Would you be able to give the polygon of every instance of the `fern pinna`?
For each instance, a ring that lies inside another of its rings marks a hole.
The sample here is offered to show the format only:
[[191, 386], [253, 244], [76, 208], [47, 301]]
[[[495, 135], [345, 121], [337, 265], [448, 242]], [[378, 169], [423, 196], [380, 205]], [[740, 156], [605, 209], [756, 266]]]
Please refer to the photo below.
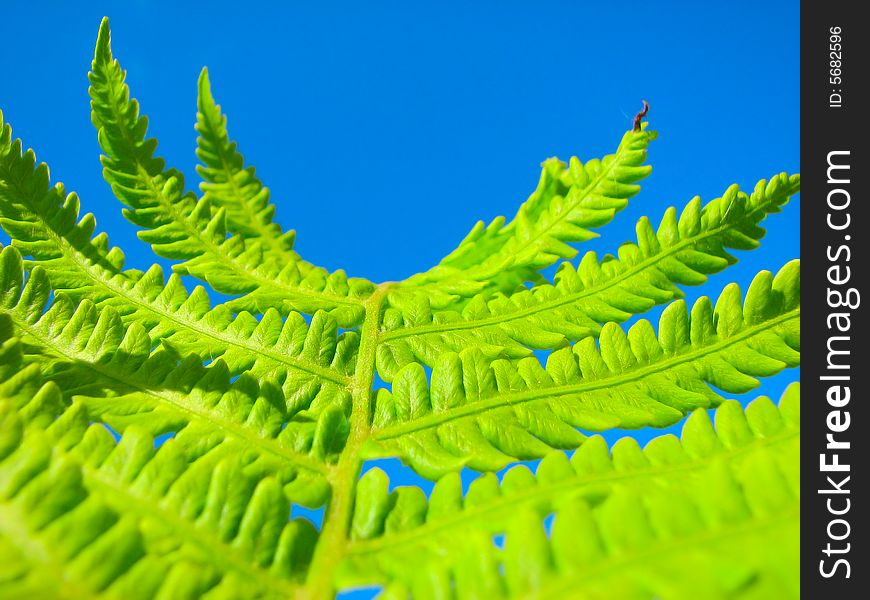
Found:
[[[511, 221], [480, 222], [440, 264], [405, 281], [377, 284], [314, 266], [293, 250], [294, 235], [275, 224], [268, 192], [228, 137], [225, 118], [213, 98], [206, 70], [200, 78], [197, 122], [200, 192], [189, 190], [181, 173], [165, 165], [111, 52], [108, 22], [102, 22], [90, 75], [92, 119], [97, 129], [105, 178], [154, 253], [175, 261], [172, 274], [124, 269], [124, 257], [80, 205], [0, 120], [0, 224], [13, 241], [0, 252], [0, 594], [5, 598], [323, 598], [356, 586], [381, 586], [384, 598], [578, 597], [583, 598], [780, 598], [797, 596], [799, 387], [792, 385], [777, 406], [764, 396], [744, 408], [723, 396], [750, 392], [762, 378], [799, 365], [800, 262], [758, 274], [744, 293], [733, 283], [715, 300], [682, 301], [681, 286], [698, 286], [736, 261], [728, 251], [756, 249], [765, 232], [760, 224], [799, 191], [799, 175], [778, 174], [746, 193], [732, 185], [719, 199], [666, 209], [657, 226], [644, 217], [637, 224], [637, 239], [601, 259], [591, 251], [575, 262], [576, 247], [624, 208], [648, 173], [646, 148], [656, 135], [640, 123], [602, 160], [545, 161], [539, 185]], [[418, 487], [391, 487], [385, 473], [362, 464], [381, 457], [396, 457], [436, 484], [429, 497]], [[681, 438], [661, 436], [642, 448], [629, 436], [609, 448], [594, 431], [670, 426], [688, 415]], [[326, 510], [322, 528], [289, 515], [293, 504]], [[213, 306], [204, 287], [187, 290], [180, 276], [194, 277], [231, 299]], [[639, 319], [626, 330], [619, 324], [664, 304], [658, 325]], [[458, 473], [466, 467], [482, 473], [464, 492]], [[515, 461], [541, 459], [534, 474], [524, 465], [501, 471]], [[542, 272], [559, 263], [552, 281]]]

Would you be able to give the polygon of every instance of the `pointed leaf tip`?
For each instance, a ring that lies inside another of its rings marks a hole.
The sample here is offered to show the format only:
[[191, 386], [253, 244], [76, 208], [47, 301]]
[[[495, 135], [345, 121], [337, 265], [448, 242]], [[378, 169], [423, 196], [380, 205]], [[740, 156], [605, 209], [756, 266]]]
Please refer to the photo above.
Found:
[[108, 62], [112, 59], [111, 48], [111, 34], [108, 16], [104, 16], [100, 25], [95, 51], [94, 61]]
[[208, 72], [208, 66], [203, 66], [199, 75], [198, 84], [200, 88], [204, 87], [210, 90], [210, 84]]
[[215, 103], [211, 91], [210, 81], [208, 72], [208, 68], [204, 66], [201, 71], [198, 81], [198, 103], [201, 109], [204, 105], [213, 106]]

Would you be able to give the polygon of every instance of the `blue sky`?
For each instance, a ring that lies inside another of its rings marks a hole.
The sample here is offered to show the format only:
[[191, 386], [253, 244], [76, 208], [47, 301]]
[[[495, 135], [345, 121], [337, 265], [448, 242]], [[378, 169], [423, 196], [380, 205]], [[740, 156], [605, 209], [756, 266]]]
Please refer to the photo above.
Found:
[[[597, 240], [582, 247], [606, 253], [633, 236], [635, 219], [646, 214], [656, 222], [669, 204], [682, 205], [697, 193], [709, 201], [734, 182], [746, 187], [779, 171], [799, 172], [799, 47], [797, 2], [690, 3], [480, 2], [468, 9], [447, 1], [437, 8], [409, 3], [298, 3], [256, 7], [218, 3], [144, 2], [69, 4], [4, 2], [4, 52], [0, 53], [0, 108], [17, 133], [51, 168], [52, 176], [80, 194], [83, 206], [127, 253], [129, 266], [146, 267], [153, 261], [149, 248], [139, 241], [101, 177], [96, 136], [90, 124], [86, 77], [101, 16], [111, 16], [114, 52], [129, 72], [128, 80], [169, 163], [187, 172], [189, 188], [197, 184], [194, 170], [196, 77], [204, 64], [210, 69], [214, 94], [229, 115], [230, 134], [270, 188], [280, 224], [298, 231], [297, 249], [312, 262], [376, 280], [397, 280], [429, 267], [453, 248], [477, 220], [511, 214], [536, 186], [540, 162], [549, 156], [589, 158], [612, 152], [643, 99], [650, 101], [649, 125], [661, 133], [649, 151], [654, 170], [641, 192]], [[798, 202], [773, 218], [762, 250], [742, 257], [739, 265], [713, 278], [703, 292], [714, 296], [730, 280], [745, 286], [759, 269], [775, 270], [800, 253]], [[761, 391], [776, 397], [797, 372], [766, 382]], [[405, 481], [405, 472], [392, 463], [388, 469]]]

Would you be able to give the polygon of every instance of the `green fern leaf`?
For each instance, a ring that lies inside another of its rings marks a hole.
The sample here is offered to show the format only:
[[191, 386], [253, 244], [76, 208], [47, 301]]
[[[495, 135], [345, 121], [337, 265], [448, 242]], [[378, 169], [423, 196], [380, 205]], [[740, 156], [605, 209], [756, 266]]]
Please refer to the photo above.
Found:
[[615, 216], [640, 189], [635, 183], [649, 175], [651, 167], [644, 165], [647, 146], [658, 134], [647, 131], [644, 123], [643, 131], [627, 131], [614, 154], [582, 164], [575, 156], [568, 165], [556, 159], [545, 161], [537, 190], [521, 206], [512, 222], [505, 224], [505, 217], [497, 217], [488, 226], [480, 220], [458, 247], [430, 271], [410, 278], [405, 285], [434, 287], [437, 291], [463, 296], [495, 291], [510, 292], [525, 281], [539, 281], [538, 271], [554, 263], [561, 258], [573, 258], [577, 252], [569, 243], [585, 241], [597, 236], [589, 229], [603, 226]]
[[152, 138], [146, 138], [148, 119], [140, 115], [138, 102], [131, 99], [124, 72], [111, 53], [108, 20], [103, 20], [90, 76], [92, 116], [103, 151], [104, 176], [119, 199], [130, 208], [124, 211], [125, 217], [144, 229], [138, 236], [150, 244], [159, 256], [186, 261], [174, 267], [177, 273], [197, 277], [221, 293], [244, 294], [257, 291], [253, 298], [235, 300], [234, 307], [242, 306], [262, 311], [271, 308], [281, 311], [302, 310], [309, 312], [320, 309], [330, 312], [347, 328], [358, 324], [364, 313], [360, 300], [373, 291], [373, 285], [364, 280], [349, 280], [342, 271], [330, 274], [297, 260], [286, 261], [287, 255], [270, 256], [260, 239], [229, 235], [226, 226], [226, 207], [212, 208], [212, 193], [198, 200], [192, 193], [184, 193], [184, 175], [173, 169], [164, 169], [164, 160], [154, 155], [158, 143]]
[[[154, 436], [189, 428], [199, 432], [220, 431], [225, 443], [259, 454], [262, 468], [294, 477], [292, 501], [309, 506], [321, 506], [328, 493], [323, 460], [334, 460], [346, 436], [350, 394], [340, 385], [321, 381], [313, 374], [290, 376], [283, 381], [266, 378], [258, 380], [248, 371], [231, 383], [231, 372], [221, 358], [206, 368], [200, 355], [180, 356], [169, 347], [152, 352], [150, 336], [137, 323], [126, 329], [116, 311], [110, 306], [98, 311], [88, 299], [77, 305], [61, 294], [48, 304], [49, 286], [41, 268], [36, 266], [23, 286], [21, 262], [14, 247], [0, 251], [1, 315], [21, 337], [25, 366], [44, 369], [46, 378], [59, 386], [67, 403], [75, 399], [95, 418], [122, 432], [134, 425]], [[318, 329], [311, 329], [300, 337], [298, 352], [313, 354], [324, 351]], [[339, 347], [332, 361], [341, 361], [344, 355]]]
[[776, 276], [764, 271], [752, 281], [742, 307], [740, 290], [734, 283], [725, 288], [715, 306], [705, 296], [690, 311], [681, 299], [665, 308], [656, 333], [649, 321], [641, 320], [626, 333], [612, 321], [603, 327], [598, 347], [592, 337], [551, 354], [544, 369], [534, 356], [513, 364], [506, 360], [489, 361], [477, 347], [442, 354], [434, 366], [429, 386], [423, 368], [415, 362], [405, 366], [395, 377], [392, 392], [380, 390], [376, 398], [372, 437], [367, 449], [367, 457], [400, 456], [426, 477], [436, 477], [465, 465], [483, 471], [498, 470], [512, 460], [540, 457], [552, 448], [576, 448], [584, 438], [575, 428], [597, 431], [617, 427], [668, 426], [693, 409], [718, 405], [722, 399], [707, 383], [727, 393], [746, 393], [759, 385], [755, 377], [770, 376], [799, 364], [800, 298], [800, 261], [790, 262]]
[[[5, 559], [1, 568], [3, 597], [82, 598], [101, 596], [121, 598], [190, 597], [290, 597], [295, 593], [316, 541], [316, 531], [307, 520], [289, 520], [289, 506], [283, 501], [281, 478], [259, 475], [251, 469], [245, 456], [219, 443], [182, 444], [176, 439], [155, 450], [151, 436], [132, 426], [117, 444], [102, 425], [89, 425], [86, 409], [75, 403], [46, 424], [25, 415], [8, 400], [0, 400], [0, 506], [0, 555]], [[56, 392], [58, 388], [49, 382], [43, 389]]]
[[[97, 222], [90, 213], [78, 220], [79, 201], [75, 194], [65, 195], [63, 185], [50, 186], [47, 166], [43, 164], [34, 167], [36, 159], [32, 150], [22, 153], [20, 140], [12, 141], [11, 127], [4, 125], [0, 114], [0, 225], [13, 239], [13, 246], [32, 259], [29, 266], [37, 265], [44, 269], [54, 290], [61, 290], [75, 300], [88, 299], [99, 307], [112, 305], [127, 323], [138, 322], [148, 331], [152, 339], [173, 347], [181, 354], [198, 354], [208, 359], [223, 358], [231, 372], [236, 373], [249, 369], [255, 372], [301, 370], [338, 383], [346, 383], [346, 376], [307, 358], [313, 351], [300, 355], [297, 349], [307, 330], [302, 316], [291, 314], [284, 318], [275, 310], [267, 310], [259, 321], [245, 311], [236, 316], [225, 306], [211, 308], [206, 289], [197, 286], [189, 295], [177, 274], [164, 281], [163, 271], [156, 264], [146, 272], [123, 269], [124, 254], [116, 248], [109, 249], [108, 238], [103, 232], [92, 238]], [[357, 333], [348, 332], [339, 340], [330, 340], [330, 332], [337, 336], [338, 321], [325, 314], [318, 318], [318, 337], [325, 337], [324, 344], [344, 347], [352, 358]]]
[[197, 172], [204, 181], [200, 186], [203, 196], [208, 198], [212, 207], [226, 209], [226, 225], [229, 232], [250, 238], [255, 237], [262, 238], [271, 252], [275, 253], [286, 262], [299, 262], [300, 258], [292, 249], [295, 231], [283, 233], [278, 225], [272, 222], [276, 207], [269, 203], [269, 191], [258, 178], [253, 167], [245, 167], [244, 159], [237, 149], [236, 143], [230, 141], [227, 129], [227, 117], [223, 115], [212, 94], [208, 71], [204, 67], [199, 78], [197, 125], [197, 156], [202, 164], [197, 167]]
[[[563, 597], [567, 594], [583, 598], [798, 597], [799, 477], [799, 385], [787, 389], [777, 409], [767, 397], [758, 398], [744, 411], [732, 400], [717, 409], [715, 432], [705, 410], [694, 412], [683, 429], [682, 440], [670, 435], [654, 439], [642, 450], [633, 438], [623, 438], [609, 450], [600, 437], [591, 438], [569, 459], [561, 452], [548, 453], [534, 475], [524, 466], [513, 467], [500, 482], [492, 473], [475, 479], [464, 498], [456, 473], [438, 481], [429, 502], [416, 487], [398, 487], [390, 493], [385, 473], [377, 469], [368, 472], [360, 483], [352, 530], [354, 540], [341, 573], [347, 585], [389, 584], [384, 597], [436, 598], [441, 597]], [[550, 533], [541, 523], [546, 516], [555, 516]], [[762, 546], [776, 542], [779, 552], [769, 552]], [[408, 556], [414, 556], [415, 569], [407, 569]], [[503, 550], [492, 542], [504, 538]]]
[[378, 370], [383, 379], [391, 382], [399, 368], [416, 361], [431, 366], [445, 349], [456, 352], [471, 345], [481, 348], [489, 358], [520, 358], [531, 355], [533, 349], [556, 349], [589, 336], [600, 334], [602, 324], [623, 321], [636, 314], [642, 314], [654, 306], [681, 297], [682, 293], [677, 285], [702, 285], [709, 274], [718, 272], [737, 261], [726, 248], [751, 249], [757, 247], [765, 232], [758, 224], [770, 213], [778, 212], [799, 189], [800, 177], [780, 174], [767, 181], [760, 181], [751, 195], [746, 195], [733, 186], [721, 197], [702, 207], [700, 198], [693, 199], [678, 217], [675, 208], [668, 208], [656, 232], [646, 217], [637, 223], [638, 242], [621, 245], [617, 257], [607, 256], [600, 261], [594, 252], [587, 253], [576, 268], [568, 262], [562, 263], [553, 284], [542, 284], [507, 295], [476, 295], [459, 310], [437, 310], [428, 294], [397, 291], [390, 298], [393, 308], [387, 309], [384, 319], [384, 332], [378, 356]]

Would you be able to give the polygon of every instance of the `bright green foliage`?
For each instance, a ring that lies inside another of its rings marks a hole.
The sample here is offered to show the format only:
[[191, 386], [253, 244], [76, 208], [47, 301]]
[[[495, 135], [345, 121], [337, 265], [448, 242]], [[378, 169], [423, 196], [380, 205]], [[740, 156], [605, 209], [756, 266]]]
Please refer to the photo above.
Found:
[[576, 268], [566, 261], [561, 264], [552, 285], [546, 282], [526, 291], [492, 295], [481, 293], [474, 296], [460, 309], [433, 311], [434, 305], [429, 292], [395, 292], [389, 298], [395, 307], [385, 310], [383, 343], [378, 352], [378, 370], [389, 381], [402, 366], [417, 361], [432, 366], [444, 347], [457, 352], [473, 344], [489, 357], [519, 358], [530, 355], [533, 349], [555, 349], [600, 333], [602, 323], [619, 322], [682, 296], [678, 285], [700, 285], [706, 281], [706, 275], [720, 271], [736, 261], [726, 248], [755, 249], [765, 232], [757, 225], [770, 213], [776, 212], [799, 188], [799, 177], [782, 174], [759, 184], [750, 196], [740, 192], [735, 184], [722, 197], [702, 206], [700, 198], [694, 198], [678, 216], [674, 207], [666, 211], [656, 232], [645, 217], [637, 223], [637, 243], [625, 243], [619, 247], [618, 257], [607, 256], [602, 261], [592, 252], [587, 253]]
[[291, 595], [311, 556], [317, 533], [308, 520], [291, 520], [282, 489], [284, 474], [267, 474], [254, 455], [197, 427], [184, 428], [172, 442], [155, 451], [151, 434], [135, 425], [128, 426], [118, 444], [104, 426], [90, 423], [88, 405], [77, 399], [66, 407], [60, 389], [52, 380], [44, 384], [37, 363], [11, 376], [21, 365], [23, 344], [12, 337], [3, 344], [4, 383], [0, 388], [0, 513], [3, 525], [0, 529], [0, 576], [4, 597], [37, 598], [51, 597], [84, 598], [102, 591], [116, 597], [194, 597], [206, 591], [223, 597]]
[[[103, 153], [104, 176], [140, 235], [158, 255], [177, 261], [168, 279], [156, 265], [146, 272], [124, 268], [124, 257], [80, 205], [0, 120], [0, 222], [13, 244], [0, 250], [0, 596], [14, 598], [324, 598], [347, 586], [383, 584], [386, 598], [511, 597], [664, 598], [797, 596], [799, 391], [790, 387], [778, 409], [763, 397], [743, 411], [729, 396], [749, 392], [763, 378], [800, 364], [800, 262], [758, 274], [745, 293], [729, 284], [715, 302], [705, 297], [687, 307], [680, 287], [699, 285], [737, 260], [729, 251], [756, 249], [765, 233], [760, 224], [800, 190], [799, 175], [778, 174], [746, 194], [733, 185], [718, 199], [666, 210], [656, 229], [646, 217], [637, 223], [637, 240], [620, 245], [616, 256], [588, 253], [575, 263], [576, 247], [622, 210], [647, 175], [646, 148], [656, 135], [645, 126], [626, 133], [614, 153], [598, 160], [545, 161], [539, 187], [511, 219], [480, 223], [438, 266], [405, 281], [377, 284], [313, 266], [293, 250], [295, 234], [276, 225], [268, 191], [231, 140], [205, 70], [200, 77], [197, 121], [200, 193], [186, 189], [183, 174], [166, 166], [111, 51], [108, 23], [103, 21], [90, 76], [92, 117]], [[437, 485], [429, 498], [417, 487], [395, 489], [377, 468], [360, 476], [365, 459], [395, 456]], [[593, 431], [669, 426], [690, 414], [681, 440], [662, 436], [642, 450], [628, 437], [609, 450]], [[322, 529], [290, 514], [292, 506], [327, 507]], [[185, 288], [185, 274], [233, 298], [213, 307], [205, 287]], [[499, 479], [495, 473], [517, 460], [543, 458], [535, 474], [519, 465]], [[657, 326], [642, 318], [626, 330], [619, 324], [666, 304]], [[483, 473], [463, 496], [458, 472], [465, 467]], [[552, 282], [541, 271], [561, 260]], [[717, 407], [715, 432], [704, 409]], [[172, 436], [155, 449], [155, 436]]]
[[402, 368], [393, 381], [393, 393], [381, 389], [376, 397], [370, 456], [401, 456], [423, 475], [434, 478], [465, 465], [477, 470], [496, 471], [515, 459], [539, 458], [552, 448], [578, 447], [585, 439], [574, 427], [597, 431], [617, 427], [668, 426], [693, 409], [718, 405], [723, 400], [706, 382], [727, 393], [746, 393], [759, 385], [755, 377], [772, 375], [799, 363], [800, 303], [799, 263], [793, 260], [775, 277], [765, 271], [754, 278], [742, 307], [739, 289], [735, 284], [727, 286], [714, 307], [705, 296], [689, 312], [683, 300], [673, 302], [664, 310], [658, 325], [658, 336], [649, 321], [641, 320], [626, 332], [612, 321], [603, 326], [597, 343], [592, 337], [550, 353], [545, 369], [534, 356], [513, 363], [506, 359], [490, 360], [474, 345], [456, 353], [443, 351], [433, 366], [429, 387], [423, 367], [413, 362]]
[[504, 291], [510, 293], [525, 281], [545, 282], [538, 272], [561, 258], [573, 258], [578, 252], [567, 242], [581, 242], [597, 236], [589, 228], [599, 227], [609, 222], [640, 189], [636, 182], [646, 177], [652, 168], [644, 165], [647, 144], [657, 136], [648, 131], [627, 131], [614, 155], [582, 164], [575, 156], [567, 166], [556, 158], [544, 162], [539, 187], [520, 208], [514, 220], [505, 226], [503, 217], [498, 217], [487, 226], [480, 220], [456, 250], [428, 272], [408, 279], [409, 285], [435, 289], [430, 294], [440, 301], [445, 292], [465, 297], [472, 292]]
[[[715, 431], [706, 411], [698, 410], [686, 421], [681, 439], [669, 435], [656, 438], [642, 450], [632, 437], [623, 438], [609, 450], [600, 437], [591, 437], [568, 459], [562, 451], [548, 454], [534, 474], [523, 465], [510, 469], [501, 480], [491, 473], [475, 479], [464, 496], [457, 473], [439, 479], [429, 500], [415, 487], [399, 487], [388, 493], [387, 475], [375, 468], [364, 475], [360, 484], [351, 535], [356, 541], [343, 568], [348, 582], [376, 580], [388, 585], [386, 597], [449, 598], [451, 581], [456, 582], [459, 597], [513, 597], [536, 592], [545, 597], [621, 598], [778, 598], [798, 595], [800, 385], [794, 384], [784, 394], [778, 409], [766, 396], [754, 400], [744, 412], [736, 401], [726, 401], [715, 413]], [[549, 532], [542, 523], [547, 516], [554, 517]], [[416, 569], [408, 569], [408, 557], [413, 556]], [[504, 537], [502, 550], [494, 543]]]
[[[184, 176], [176, 170], [165, 168], [164, 161], [155, 155], [157, 140], [146, 137], [147, 117], [140, 116], [138, 102], [130, 99], [124, 72], [111, 54], [108, 27], [101, 28], [90, 78], [92, 120], [99, 134], [105, 178], [120, 201], [129, 207], [123, 212], [131, 222], [143, 228], [138, 237], [151, 244], [157, 255], [185, 261], [175, 267], [177, 273], [197, 276], [221, 293], [244, 295], [233, 303], [233, 308], [256, 307], [260, 312], [272, 307], [285, 313], [290, 310], [327, 310], [333, 313], [340, 325], [350, 327], [358, 324], [364, 312], [358, 299], [371, 293], [374, 287], [367, 282], [350, 280], [340, 271], [330, 275], [305, 263], [291, 250], [295, 233], [276, 235], [275, 228], [265, 227], [262, 214], [255, 214], [251, 228], [259, 225], [272, 237], [228, 235], [227, 220], [232, 231], [244, 205], [256, 209], [257, 198], [250, 198], [250, 184], [244, 187], [244, 179], [253, 177], [253, 172], [240, 170], [241, 158], [228, 143], [223, 121], [211, 97], [205, 74], [200, 84], [199, 157], [206, 163], [204, 196], [184, 192]], [[238, 185], [220, 187], [221, 180], [228, 180]], [[246, 295], [257, 290], [252, 299]]]

